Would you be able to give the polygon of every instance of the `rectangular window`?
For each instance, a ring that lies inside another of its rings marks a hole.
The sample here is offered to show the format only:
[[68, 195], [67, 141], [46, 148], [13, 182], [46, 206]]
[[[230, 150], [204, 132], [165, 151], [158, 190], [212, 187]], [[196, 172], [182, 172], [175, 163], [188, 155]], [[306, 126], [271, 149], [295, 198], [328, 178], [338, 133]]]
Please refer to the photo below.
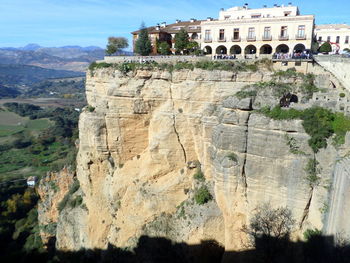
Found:
[[233, 39], [238, 40], [239, 38], [239, 28], [234, 28], [233, 37]]
[[330, 42], [331, 41], [331, 37], [329, 36], [327, 36], [327, 42]]
[[319, 42], [322, 41], [322, 37], [321, 35], [318, 39]]
[[349, 36], [346, 36], [345, 39], [345, 44], [349, 44]]
[[305, 35], [305, 25], [299, 25], [298, 27], [298, 31], [297, 36], [300, 37], [304, 37]]
[[224, 29], [220, 29], [219, 32], [219, 40], [224, 40], [225, 38], [225, 36]]
[[250, 27], [248, 30], [248, 38], [251, 39], [255, 38], [255, 28], [254, 27]]
[[211, 30], [205, 30], [205, 40], [211, 40]]
[[337, 36], [336, 39], [336, 43], [340, 43], [340, 36]]
[[281, 35], [280, 33], [281, 37], [287, 37], [288, 36], [287, 33], [287, 28], [289, 27], [285, 26], [282, 26], [281, 29]]
[[271, 35], [271, 27], [265, 27], [264, 29], [264, 33], [263, 38], [265, 39], [269, 39]]

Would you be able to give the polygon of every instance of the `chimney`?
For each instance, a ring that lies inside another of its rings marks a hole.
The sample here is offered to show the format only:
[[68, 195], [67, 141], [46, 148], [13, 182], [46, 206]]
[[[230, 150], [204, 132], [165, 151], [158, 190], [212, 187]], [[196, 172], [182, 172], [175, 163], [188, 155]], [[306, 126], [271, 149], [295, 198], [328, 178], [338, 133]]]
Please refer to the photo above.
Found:
[[155, 28], [157, 29], [155, 30], [160, 30], [160, 25], [158, 23]]
[[277, 7], [277, 4], [274, 4], [274, 7]]
[[213, 21], [213, 18], [211, 17], [207, 17], [207, 21]]
[[267, 8], [267, 5], [263, 5], [263, 8]]
[[162, 22], [161, 25], [162, 28], [165, 28], [166, 26], [166, 22]]
[[182, 21], [178, 19], [176, 19], [175, 23], [178, 23]]
[[248, 3], [245, 3], [243, 7], [244, 9], [248, 9]]
[[192, 18], [190, 20], [191, 24], [192, 23], [196, 21], [196, 19]]

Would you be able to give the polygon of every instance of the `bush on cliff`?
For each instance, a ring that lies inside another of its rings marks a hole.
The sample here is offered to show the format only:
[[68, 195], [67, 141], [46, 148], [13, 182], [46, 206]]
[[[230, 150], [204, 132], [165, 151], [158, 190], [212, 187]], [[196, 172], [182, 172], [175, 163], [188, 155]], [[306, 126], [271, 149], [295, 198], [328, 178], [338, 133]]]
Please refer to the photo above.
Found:
[[202, 205], [212, 200], [212, 196], [209, 191], [207, 187], [205, 186], [201, 186], [200, 188], [196, 190], [194, 197], [197, 204]]

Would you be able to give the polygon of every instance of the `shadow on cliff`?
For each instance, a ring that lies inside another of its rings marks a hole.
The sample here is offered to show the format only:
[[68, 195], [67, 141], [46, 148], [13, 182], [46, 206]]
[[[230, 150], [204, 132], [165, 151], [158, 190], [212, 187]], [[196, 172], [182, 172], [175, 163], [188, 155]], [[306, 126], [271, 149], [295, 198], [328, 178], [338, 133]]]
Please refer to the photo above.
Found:
[[[101, 262], [140, 263], [159, 263], [163, 262], [176, 263], [188, 263], [192, 262], [197, 263], [221, 262], [268, 263], [280, 262], [293, 263], [346, 263], [350, 262], [350, 246], [334, 246], [334, 237], [328, 236], [314, 236], [307, 242], [291, 242], [288, 240], [277, 239], [265, 236], [255, 241], [256, 247], [255, 249], [237, 252], [226, 251], [216, 241], [210, 240], [203, 241], [199, 244], [191, 245], [184, 243], [176, 243], [165, 238], [142, 236], [138, 241], [137, 247], [131, 251], [119, 248], [109, 245], [107, 249], [84, 250], [67, 252], [50, 250], [45, 253], [41, 253], [19, 254], [16, 262], [46, 262], [80, 262], [84, 263]], [[51, 240], [53, 245], [55, 240]], [[11, 262], [9, 260], [1, 262]]]

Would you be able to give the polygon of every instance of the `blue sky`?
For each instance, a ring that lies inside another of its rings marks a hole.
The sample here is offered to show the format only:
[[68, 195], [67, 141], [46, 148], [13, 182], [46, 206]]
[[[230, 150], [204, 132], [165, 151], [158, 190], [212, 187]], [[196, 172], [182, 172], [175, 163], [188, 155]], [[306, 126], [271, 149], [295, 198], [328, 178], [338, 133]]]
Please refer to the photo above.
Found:
[[[105, 47], [107, 36], [123, 36], [131, 40], [130, 32], [138, 29], [142, 21], [148, 26], [164, 21], [171, 24], [176, 19], [187, 20], [191, 18], [203, 19], [209, 16], [216, 18], [220, 8], [228, 8], [233, 6], [242, 5], [247, 2], [251, 8], [258, 8], [265, 4], [272, 7], [274, 3], [287, 5], [288, 1], [284, 2], [272, 1], [268, 0], [264, 1], [206, 0], [78, 0], [0, 0], [0, 47], [11, 46], [16, 47], [23, 46], [29, 43], [37, 43], [43, 46], [52, 46], [75, 45], [87, 46], [94, 45]], [[302, 14], [316, 14], [316, 23], [350, 23], [350, 8], [347, 0], [303, 0], [294, 1], [290, 0], [294, 5], [298, 5]]]

